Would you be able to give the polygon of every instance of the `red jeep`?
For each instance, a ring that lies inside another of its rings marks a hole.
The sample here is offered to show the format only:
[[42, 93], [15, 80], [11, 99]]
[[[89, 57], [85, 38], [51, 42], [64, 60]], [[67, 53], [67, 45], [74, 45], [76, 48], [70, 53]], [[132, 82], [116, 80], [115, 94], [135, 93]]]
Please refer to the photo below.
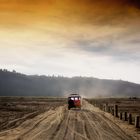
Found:
[[68, 98], [68, 109], [70, 110], [72, 108], [80, 108], [81, 110], [81, 96], [80, 96], [77, 94], [70, 94], [70, 96]]

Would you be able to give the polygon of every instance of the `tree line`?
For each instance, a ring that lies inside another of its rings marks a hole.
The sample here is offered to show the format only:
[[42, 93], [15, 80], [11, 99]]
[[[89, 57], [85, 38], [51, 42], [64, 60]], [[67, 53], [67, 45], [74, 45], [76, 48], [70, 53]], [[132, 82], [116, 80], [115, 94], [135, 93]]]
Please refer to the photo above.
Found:
[[27, 75], [19, 73], [18, 73], [14, 70], [11, 72], [5, 69], [0, 69], [0, 96], [66, 96], [72, 93], [77, 93], [86, 97], [94, 97], [123, 96], [139, 96], [140, 90], [140, 85], [138, 84], [120, 80], [105, 80], [92, 77], [73, 77], [71, 78], [59, 76], [49, 76], [41, 75], [43, 76], [35, 75]]

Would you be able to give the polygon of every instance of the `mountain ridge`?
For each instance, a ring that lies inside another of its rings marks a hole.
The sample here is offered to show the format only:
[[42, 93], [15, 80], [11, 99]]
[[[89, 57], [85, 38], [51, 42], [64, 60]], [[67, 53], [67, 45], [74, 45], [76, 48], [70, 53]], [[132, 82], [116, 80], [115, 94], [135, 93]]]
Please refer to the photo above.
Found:
[[27, 75], [19, 73], [15, 71], [11, 72], [5, 69], [3, 71], [1, 68], [0, 73], [0, 96], [66, 96], [70, 94], [71, 93], [78, 93], [83, 96], [86, 97], [107, 97], [114, 96], [112, 97], [123, 96], [139, 96], [140, 94], [140, 84], [138, 84], [126, 81], [121, 80], [117, 80], [101, 79], [90, 77], [81, 77], [79, 76], [70, 78], [68, 77], [55, 76], [35, 75]]

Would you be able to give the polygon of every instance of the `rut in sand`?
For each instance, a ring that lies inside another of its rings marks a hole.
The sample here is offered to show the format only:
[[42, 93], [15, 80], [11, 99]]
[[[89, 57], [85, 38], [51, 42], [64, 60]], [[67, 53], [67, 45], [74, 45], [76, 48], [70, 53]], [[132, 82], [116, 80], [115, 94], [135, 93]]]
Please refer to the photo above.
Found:
[[96, 109], [86, 101], [83, 101], [83, 106], [82, 110], [75, 109], [67, 110], [67, 108], [65, 105], [59, 107], [54, 110], [50, 110], [44, 113], [39, 115], [32, 119], [27, 120], [21, 124], [21, 125], [16, 128], [1, 132], [0, 135], [0, 140], [133, 140], [133, 138], [124, 133], [119, 127], [101, 113], [96, 111]]

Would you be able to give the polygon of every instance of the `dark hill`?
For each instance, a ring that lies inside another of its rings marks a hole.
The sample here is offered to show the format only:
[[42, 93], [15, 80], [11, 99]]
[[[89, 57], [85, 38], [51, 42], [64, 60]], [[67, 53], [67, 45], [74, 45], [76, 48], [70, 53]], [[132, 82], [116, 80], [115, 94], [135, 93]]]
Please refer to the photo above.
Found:
[[140, 94], [140, 85], [138, 84], [128, 82], [120, 80], [105, 80], [89, 77], [75, 77], [71, 78], [63, 77], [46, 76], [30, 75], [30, 76], [14, 72], [10, 72], [6, 70], [0, 70], [0, 96], [62, 96], [67, 95], [71, 93], [78, 93], [87, 97], [92, 97], [97, 96], [95, 97], [114, 96], [139, 96]]

